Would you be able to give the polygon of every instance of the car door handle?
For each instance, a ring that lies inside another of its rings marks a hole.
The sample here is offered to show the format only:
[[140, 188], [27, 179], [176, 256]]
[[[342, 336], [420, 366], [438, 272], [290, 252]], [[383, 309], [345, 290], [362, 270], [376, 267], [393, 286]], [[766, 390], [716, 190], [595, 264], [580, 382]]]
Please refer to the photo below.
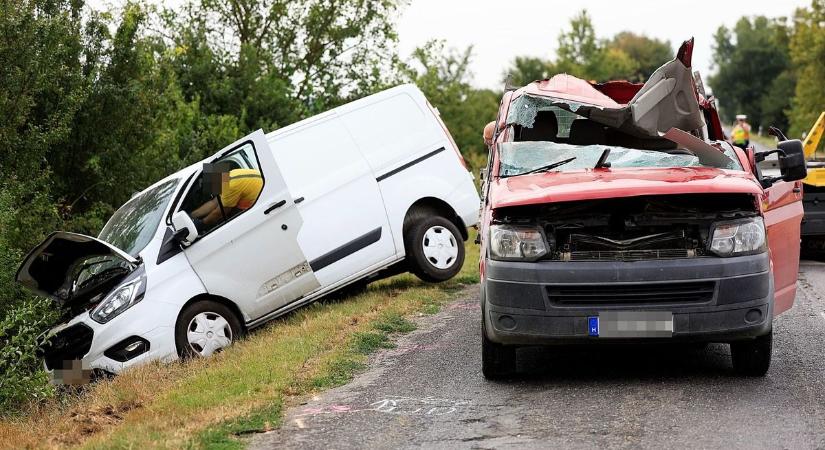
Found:
[[298, 204], [304, 201], [306, 199], [303, 196], [302, 197], [296, 198], [294, 201], [295, 204]]
[[285, 205], [286, 204], [286, 200], [282, 200], [268, 207], [264, 212], [265, 215], [268, 214], [274, 210], [279, 208]]
[[794, 187], [793, 190], [794, 193], [799, 193], [803, 190], [799, 187]]

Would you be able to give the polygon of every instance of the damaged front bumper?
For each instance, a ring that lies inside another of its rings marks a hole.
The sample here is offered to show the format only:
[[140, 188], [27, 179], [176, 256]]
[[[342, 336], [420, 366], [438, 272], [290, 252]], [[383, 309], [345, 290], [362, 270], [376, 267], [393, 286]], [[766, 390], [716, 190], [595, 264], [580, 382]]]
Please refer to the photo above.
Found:
[[174, 329], [171, 325], [158, 323], [157, 317], [176, 317], [173, 305], [157, 302], [148, 302], [144, 300], [107, 323], [101, 324], [91, 319], [88, 312], [81, 313], [68, 322], [51, 330], [47, 344], [40, 349], [40, 355], [43, 359], [45, 368], [54, 384], [82, 384], [99, 374], [116, 374], [129, 367], [151, 360], [168, 360], [176, 358], [176, 348], [174, 342]]
[[712, 257], [635, 261], [560, 261], [510, 262], [487, 260], [485, 278], [482, 284], [482, 299], [486, 334], [491, 341], [503, 344], [522, 345], [605, 341], [609, 338], [594, 336], [590, 328], [594, 317], [614, 315], [618, 312], [649, 312], [653, 315], [672, 313], [672, 331], [665, 340], [675, 341], [729, 342], [767, 334], [771, 330], [773, 289], [769, 255], [765, 252], [754, 255], [726, 258]]

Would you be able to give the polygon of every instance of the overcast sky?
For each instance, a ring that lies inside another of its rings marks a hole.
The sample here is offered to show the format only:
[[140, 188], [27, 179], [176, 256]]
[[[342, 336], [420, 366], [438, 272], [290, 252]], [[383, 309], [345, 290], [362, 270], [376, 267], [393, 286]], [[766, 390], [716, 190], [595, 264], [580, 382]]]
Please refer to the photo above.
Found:
[[797, 7], [810, 5], [812, 0], [742, 0], [738, 1], [718, 0], [569, 0], [565, 1], [549, 0], [413, 0], [402, 12], [398, 25], [400, 54], [405, 57], [416, 47], [433, 38], [445, 39], [448, 46], [462, 49], [473, 44], [474, 52], [472, 68], [475, 86], [501, 89], [504, 71], [515, 56], [522, 55], [554, 58], [559, 32], [568, 27], [570, 18], [582, 9], [588, 9], [598, 37], [608, 38], [625, 29], [669, 41], [674, 50], [686, 39], [692, 36], [696, 37], [693, 64], [707, 79], [711, 63], [711, 41], [713, 33], [721, 25], [732, 26], [743, 15], [785, 16], [790, 18]]

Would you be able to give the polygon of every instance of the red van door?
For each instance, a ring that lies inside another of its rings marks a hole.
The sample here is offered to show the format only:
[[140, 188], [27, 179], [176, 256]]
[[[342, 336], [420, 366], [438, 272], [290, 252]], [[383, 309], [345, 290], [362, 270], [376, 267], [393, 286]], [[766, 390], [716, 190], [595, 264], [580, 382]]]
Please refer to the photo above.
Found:
[[774, 316], [791, 308], [795, 297], [800, 255], [800, 228], [803, 215], [802, 196], [802, 181], [790, 182], [780, 181], [765, 190], [766, 197], [763, 202], [763, 208], [774, 279], [775, 297]]

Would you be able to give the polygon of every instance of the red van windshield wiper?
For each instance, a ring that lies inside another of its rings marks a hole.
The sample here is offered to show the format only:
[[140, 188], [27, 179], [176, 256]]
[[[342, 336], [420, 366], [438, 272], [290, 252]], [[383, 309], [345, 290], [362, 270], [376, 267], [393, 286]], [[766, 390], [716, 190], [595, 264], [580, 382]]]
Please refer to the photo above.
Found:
[[572, 157], [567, 159], [559, 161], [543, 166], [524, 172], [516, 174], [508, 175], [503, 175], [499, 178], [504, 178], [523, 175], [536, 173], [548, 171], [556, 168], [571, 162], [576, 159], [576, 157]]

